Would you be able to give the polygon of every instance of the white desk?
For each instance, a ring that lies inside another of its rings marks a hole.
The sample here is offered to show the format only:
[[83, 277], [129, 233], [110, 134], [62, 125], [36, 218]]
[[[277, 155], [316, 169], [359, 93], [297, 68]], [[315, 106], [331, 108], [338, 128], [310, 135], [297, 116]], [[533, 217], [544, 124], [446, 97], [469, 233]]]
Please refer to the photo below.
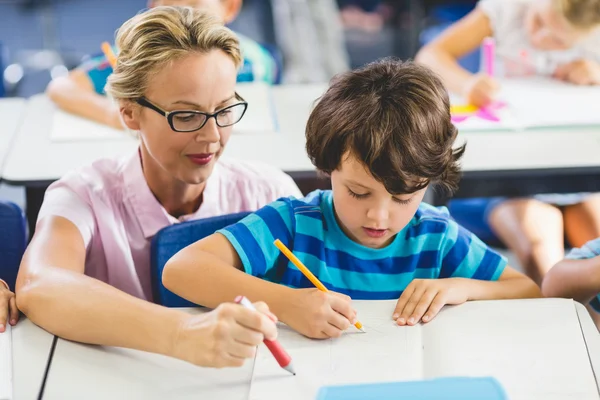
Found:
[[[595, 167], [600, 169], [600, 128], [591, 129], [512, 132], [484, 132], [459, 134], [459, 142], [468, 141], [467, 149], [462, 163], [463, 171], [513, 171]], [[50, 141], [48, 128], [55, 107], [43, 94], [31, 98], [27, 106], [24, 120], [20, 127], [12, 149], [6, 160], [3, 177], [7, 181], [26, 186], [41, 182], [52, 182], [72, 169], [89, 163], [95, 159], [128, 153], [137, 146], [136, 139], [125, 137], [120, 140], [104, 140], [73, 142]], [[273, 87], [273, 96], [278, 118], [279, 134], [239, 134], [232, 137], [225, 152], [225, 156], [250, 160], [258, 160], [271, 164], [289, 172], [309, 172], [315, 170], [305, 153], [304, 127], [311, 108], [311, 103], [322, 94], [324, 87], [320, 85], [309, 85], [305, 86]], [[10, 106], [14, 109], [20, 105], [16, 103]], [[3, 109], [0, 102], [0, 114]]]
[[[597, 384], [593, 376], [592, 364], [598, 376], [600, 337], [584, 307], [574, 307], [570, 318], [557, 318], [553, 308], [560, 302], [568, 307], [570, 300], [543, 299], [539, 300], [486, 302], [484, 308], [469, 305], [444, 309], [439, 317], [444, 328], [439, 340], [429, 344], [431, 354], [440, 353], [439, 361], [429, 365], [431, 377], [448, 375], [439, 371], [450, 370], [450, 375], [494, 375], [502, 382], [513, 400], [560, 399], [598, 399]], [[195, 367], [187, 363], [161, 356], [131, 350], [83, 345], [59, 339], [46, 384], [44, 399], [76, 399], [85, 394], [86, 399], [156, 399], [173, 398], [248, 399], [252, 372], [252, 362], [239, 369], [213, 370]], [[554, 339], [572, 338], [578, 354], [571, 354], [564, 343], [553, 343]], [[452, 325], [452, 319], [463, 306], [461, 324]], [[571, 386], [556, 386], [573, 379]], [[510, 335], [506, 337], [507, 327], [514, 327]], [[584, 377], [578, 376], [576, 371], [585, 371]], [[465, 323], [465, 312], [470, 316]], [[587, 391], [587, 396], [577, 397]], [[283, 334], [281, 342], [286, 346]]]
[[2, 177], [9, 183], [27, 186], [34, 186], [42, 182], [51, 182], [62, 176], [71, 169], [86, 165], [99, 158], [125, 154], [135, 148], [136, 140], [125, 138], [121, 140], [105, 140], [78, 142], [53, 142], [50, 138], [50, 131], [55, 107], [45, 95], [37, 95], [30, 98], [25, 113], [24, 120], [20, 127], [12, 148], [7, 157]]
[[24, 316], [12, 330], [13, 358], [13, 398], [16, 400], [25, 399], [23, 400], [37, 399], [44, 379], [53, 342], [54, 336], [34, 324]]
[[5, 159], [12, 144], [13, 139], [18, 130], [19, 126], [23, 120], [23, 116], [26, 105], [26, 100], [21, 98], [7, 98], [5, 99], [0, 99], [0, 178]]
[[[247, 398], [252, 370], [252, 362], [248, 361], [243, 368], [235, 369], [218, 369], [201, 368], [179, 360], [159, 355], [126, 349], [86, 345], [59, 339], [57, 345], [44, 392], [44, 400], [89, 399], [87, 400], [124, 399], [130, 400], [199, 399], [243, 400]], [[203, 312], [199, 309], [187, 309], [191, 313]]]
[[[462, 161], [463, 177], [456, 197], [496, 196], [525, 196], [537, 193], [552, 192], [600, 191], [600, 128], [592, 129], [523, 131], [519, 132], [480, 132], [459, 134], [459, 143], [467, 141], [467, 150]], [[87, 164], [99, 158], [130, 153], [137, 145], [137, 140], [124, 135], [122, 139], [73, 142], [50, 141], [48, 125], [52, 123], [55, 107], [43, 94], [31, 98], [27, 106], [24, 119], [4, 166], [3, 179], [9, 183], [27, 186], [28, 218], [34, 221], [46, 186], [72, 169]], [[315, 170], [305, 153], [304, 127], [313, 103], [324, 92], [324, 85], [290, 86], [273, 87], [273, 96], [279, 128], [279, 133], [257, 134], [234, 134], [223, 156], [248, 160], [256, 160], [276, 166], [289, 173], [296, 179], [315, 178]], [[436, 198], [435, 202], [444, 201]]]

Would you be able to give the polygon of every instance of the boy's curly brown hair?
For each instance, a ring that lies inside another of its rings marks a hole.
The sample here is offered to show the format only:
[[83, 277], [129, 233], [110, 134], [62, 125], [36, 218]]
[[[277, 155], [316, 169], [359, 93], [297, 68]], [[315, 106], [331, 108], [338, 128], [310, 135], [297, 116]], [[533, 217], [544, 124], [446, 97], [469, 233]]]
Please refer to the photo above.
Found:
[[458, 131], [451, 121], [448, 95], [439, 77], [427, 67], [411, 62], [403, 62], [394, 58], [385, 58], [369, 64], [361, 68], [336, 76], [311, 113], [306, 127], [307, 153], [316, 168], [328, 174], [339, 168], [343, 156], [350, 154], [365, 165], [375, 179], [382, 183], [390, 193], [394, 195], [412, 193], [434, 183], [449, 194], [456, 190], [460, 179], [459, 160], [465, 151], [465, 145], [453, 148]]

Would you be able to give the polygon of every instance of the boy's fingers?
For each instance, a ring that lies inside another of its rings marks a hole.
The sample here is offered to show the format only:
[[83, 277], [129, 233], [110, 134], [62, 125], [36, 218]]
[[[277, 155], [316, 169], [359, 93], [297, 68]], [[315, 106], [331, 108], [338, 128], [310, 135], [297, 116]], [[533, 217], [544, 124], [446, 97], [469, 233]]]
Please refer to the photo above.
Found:
[[329, 324], [333, 325], [335, 327], [340, 330], [344, 331], [350, 327], [350, 320], [345, 317], [339, 313], [335, 312], [332, 312], [328, 319]]
[[413, 293], [411, 297], [407, 302], [403, 310], [400, 315], [398, 322], [401, 324], [408, 323], [408, 321], [415, 310], [417, 306], [420, 302], [425, 293], [426, 289], [425, 287], [417, 287]]
[[392, 317], [393, 320], [397, 320], [400, 316], [406, 304], [412, 295], [415, 289], [414, 290], [414, 285], [409, 284], [408, 286], [403, 292], [398, 301]]
[[446, 303], [441, 293], [438, 293], [431, 303], [423, 319], [424, 322], [428, 322], [432, 320], [440, 311]]
[[16, 324], [19, 318], [19, 311], [16, 304], [16, 296], [13, 295], [10, 299], [9, 302], [10, 315], [10, 319], [9, 323], [12, 325]]
[[419, 322], [429, 307], [434, 298], [436, 297], [437, 291], [426, 291], [421, 298], [418, 304], [409, 318], [407, 322], [409, 325], [413, 325]]
[[356, 315], [356, 311], [352, 307], [351, 303], [347, 299], [340, 297], [336, 296], [332, 296], [330, 301], [330, 305], [332, 309], [343, 316], [349, 321], [353, 320]]
[[341, 336], [343, 331], [339, 329], [333, 325], [329, 324], [322, 331], [324, 335], [328, 338], [337, 338]]

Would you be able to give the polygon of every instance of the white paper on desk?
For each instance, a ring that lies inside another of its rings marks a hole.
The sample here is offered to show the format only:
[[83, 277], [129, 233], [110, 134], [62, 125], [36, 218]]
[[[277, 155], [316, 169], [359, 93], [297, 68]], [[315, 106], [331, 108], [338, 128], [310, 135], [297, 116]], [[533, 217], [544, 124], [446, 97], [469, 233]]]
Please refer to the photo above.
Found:
[[422, 358], [421, 327], [398, 327], [391, 318], [395, 303], [385, 302], [386, 306], [373, 307], [377, 302], [356, 302], [355, 306], [360, 320], [368, 333], [363, 333], [352, 328], [340, 338], [320, 341], [307, 339], [286, 327], [279, 328], [279, 340], [292, 358], [297, 375], [293, 376], [280, 368], [267, 348], [262, 344], [258, 351], [250, 391], [250, 400], [267, 400], [284, 398], [288, 400], [314, 399], [321, 385], [342, 384], [422, 379]]
[[280, 342], [292, 357], [297, 374], [293, 376], [280, 368], [266, 347], [261, 346], [257, 354], [250, 394], [250, 400], [301, 399], [314, 399], [319, 388], [324, 385], [416, 380], [450, 376], [493, 376], [500, 382], [510, 400], [528, 400], [599, 399], [598, 391], [573, 301], [553, 298], [542, 303], [528, 300], [471, 302], [455, 307], [447, 307], [429, 324], [412, 327], [396, 327], [390, 317], [396, 302], [353, 302], [367, 333], [347, 333], [340, 339], [319, 342], [307, 339], [287, 329], [280, 329]]
[[243, 117], [233, 128], [233, 133], [237, 133], [241, 134], [248, 133], [277, 133], [276, 116], [270, 86], [262, 82], [255, 83], [238, 83], [236, 87], [237, 92], [248, 104], [247, 110]]
[[[490, 121], [473, 116], [462, 122], [455, 123], [459, 130], [464, 131], [509, 130], [600, 125], [600, 87], [588, 86], [579, 86], [547, 78], [539, 77], [535, 78], [505, 79], [500, 81], [501, 87], [498, 99], [507, 105], [503, 108], [495, 112], [501, 121]], [[463, 104], [464, 100], [452, 95], [451, 100], [452, 104]]]
[[51, 132], [51, 141], [88, 141], [103, 140], [128, 139], [129, 134], [125, 131], [121, 131], [110, 127], [57, 109], [54, 113]]
[[0, 400], [12, 400], [13, 396], [13, 380], [12, 343], [12, 327], [6, 322], [6, 330], [4, 333], [0, 333]]

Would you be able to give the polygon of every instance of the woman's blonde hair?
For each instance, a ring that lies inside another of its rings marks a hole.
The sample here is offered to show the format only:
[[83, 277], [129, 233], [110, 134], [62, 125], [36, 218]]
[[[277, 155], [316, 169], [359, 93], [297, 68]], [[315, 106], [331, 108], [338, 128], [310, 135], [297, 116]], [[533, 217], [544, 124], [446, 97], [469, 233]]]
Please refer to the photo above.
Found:
[[559, 11], [573, 27], [586, 30], [597, 27], [600, 23], [600, 0], [554, 0], [557, 4]]
[[132, 100], [142, 97], [146, 91], [151, 77], [157, 73], [167, 64], [192, 53], [206, 53], [214, 49], [220, 49], [230, 56], [238, 69], [242, 62], [238, 38], [215, 16], [207, 12], [187, 7], [164, 7], [160, 6], [143, 12], [126, 21], [117, 32], [116, 41], [119, 52], [114, 72], [109, 76], [105, 90], [108, 95], [117, 100]]

